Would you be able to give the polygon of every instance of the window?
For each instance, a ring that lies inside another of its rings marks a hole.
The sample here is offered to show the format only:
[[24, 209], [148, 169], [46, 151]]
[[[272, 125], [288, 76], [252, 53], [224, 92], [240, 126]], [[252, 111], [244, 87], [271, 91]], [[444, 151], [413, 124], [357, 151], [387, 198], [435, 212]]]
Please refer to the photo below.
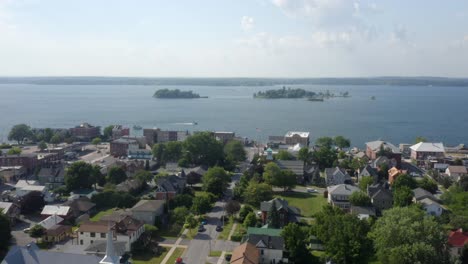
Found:
[[83, 245], [83, 240], [80, 240], [80, 245]]
[[93, 240], [91, 240], [90, 243], [93, 244]]
[[83, 232], [80, 232], [80, 235], [83, 235]]
[[96, 235], [96, 233], [95, 232], [91, 232], [90, 235], [91, 237], [95, 237]]
[[261, 252], [261, 255], [264, 255], [264, 250], [262, 248]]
[[100, 233], [100, 237], [102, 238], [106, 238], [106, 233]]

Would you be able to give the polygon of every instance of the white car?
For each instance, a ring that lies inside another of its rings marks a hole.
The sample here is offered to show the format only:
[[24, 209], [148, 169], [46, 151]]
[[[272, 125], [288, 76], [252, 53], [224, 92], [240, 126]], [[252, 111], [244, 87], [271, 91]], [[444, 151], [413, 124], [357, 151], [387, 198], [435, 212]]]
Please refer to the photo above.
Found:
[[311, 188], [307, 188], [307, 192], [310, 193], [316, 193], [319, 192], [315, 189]]

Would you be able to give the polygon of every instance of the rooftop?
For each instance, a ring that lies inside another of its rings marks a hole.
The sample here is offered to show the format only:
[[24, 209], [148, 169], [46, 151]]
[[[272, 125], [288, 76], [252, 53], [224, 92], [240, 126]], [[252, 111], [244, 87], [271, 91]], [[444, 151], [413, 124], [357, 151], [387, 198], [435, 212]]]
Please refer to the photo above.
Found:
[[425, 142], [421, 142], [411, 146], [410, 149], [419, 152], [433, 152], [444, 153], [445, 151], [445, 149], [443, 143], [435, 143]]
[[65, 216], [69, 213], [70, 209], [70, 206], [52, 205], [46, 205], [43, 209], [41, 213], [41, 215], [54, 215]]
[[138, 203], [131, 208], [131, 211], [143, 211], [150, 212], [157, 211], [159, 208], [164, 206], [165, 202], [164, 200], [140, 200]]
[[252, 244], [248, 242], [245, 243], [240, 245], [233, 250], [230, 263], [235, 264], [258, 264], [259, 262], [260, 257], [259, 252], [255, 245]]
[[467, 174], [467, 168], [464, 166], [448, 166], [448, 168], [447, 168], [450, 172], [451, 173]]
[[464, 247], [464, 245], [468, 244], [468, 232], [463, 232], [463, 230], [461, 229], [459, 229], [455, 231], [450, 231], [450, 233], [448, 239], [448, 244], [454, 247]]
[[372, 150], [375, 151], [379, 151], [381, 148], [382, 147], [386, 150], [390, 150], [391, 152], [396, 154], [401, 153], [400, 149], [391, 143], [386, 141], [378, 140], [375, 141], [367, 142], [366, 145], [368, 147]]
[[57, 215], [51, 215], [42, 221], [37, 224], [40, 225], [46, 229], [50, 229], [54, 226], [60, 223], [64, 220], [63, 218]]
[[280, 236], [281, 234], [282, 229], [267, 228], [263, 228], [249, 227], [247, 231], [248, 236], [249, 235], [252, 234], [263, 235], [276, 236]]
[[338, 184], [340, 185], [336, 185], [328, 187], [327, 188], [329, 194], [338, 195], [350, 195], [354, 192], [356, 191], [360, 191], [361, 190], [357, 187], [352, 185], [346, 184]]
[[310, 132], [304, 132], [292, 131], [288, 131], [285, 135], [285, 137], [291, 137], [295, 135], [297, 135], [303, 138], [305, 138], [309, 137]]

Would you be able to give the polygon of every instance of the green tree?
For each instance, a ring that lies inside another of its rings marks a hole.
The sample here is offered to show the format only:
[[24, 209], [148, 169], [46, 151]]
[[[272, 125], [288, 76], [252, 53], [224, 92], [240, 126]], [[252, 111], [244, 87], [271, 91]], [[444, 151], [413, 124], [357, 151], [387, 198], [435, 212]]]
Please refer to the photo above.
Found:
[[193, 203], [193, 198], [191, 195], [187, 194], [180, 194], [178, 195], [177, 195], [172, 199], [169, 201], [170, 205], [170, 208], [173, 208], [183, 206], [190, 209]]
[[0, 210], [0, 253], [1, 251], [5, 251], [9, 248], [11, 237], [12, 239], [11, 232], [11, 225], [8, 217]]
[[166, 146], [167, 145], [160, 143], [156, 143], [158, 144], [153, 145], [152, 150], [153, 155], [160, 164], [164, 164], [164, 154]]
[[417, 185], [421, 188], [432, 193], [433, 194], [435, 194], [438, 189], [438, 187], [437, 183], [430, 179], [426, 177], [424, 177], [421, 181], [417, 182]]
[[82, 188], [91, 188], [93, 184], [98, 183], [100, 176], [100, 170], [98, 166], [94, 166], [83, 161], [79, 161], [74, 163], [66, 170], [65, 177], [65, 183], [69, 191], [70, 191]]
[[107, 181], [114, 184], [118, 184], [125, 181], [127, 178], [126, 172], [125, 171], [122, 167], [118, 166], [114, 166], [109, 169], [107, 177]]
[[210, 209], [211, 211], [211, 201], [209, 197], [205, 196], [197, 196], [193, 199], [192, 210], [192, 211], [200, 215], [203, 214], [207, 213]]
[[347, 139], [342, 136], [336, 136], [333, 140], [334, 144], [340, 149], [349, 148], [351, 143], [349, 139]]
[[153, 174], [151, 172], [143, 170], [139, 170], [135, 175], [134, 178], [142, 182], [146, 182], [144, 183], [151, 181], [152, 177], [153, 179]]
[[8, 140], [16, 140], [19, 145], [23, 144], [24, 140], [32, 136], [32, 132], [30, 128], [30, 127], [25, 124], [19, 124], [14, 126], [13, 126], [8, 136]]
[[357, 191], [352, 193], [349, 199], [350, 203], [355, 206], [370, 206], [371, 204], [371, 200], [369, 196], [365, 193], [361, 191]]
[[241, 162], [246, 160], [246, 153], [243, 145], [240, 141], [234, 140], [230, 140], [224, 147], [224, 152], [226, 156], [226, 158], [235, 162]]
[[312, 157], [312, 152], [309, 151], [309, 149], [310, 148], [304, 147], [300, 149], [298, 153], [298, 159], [304, 162], [304, 166], [308, 164], [310, 164]]
[[278, 174], [273, 174], [273, 178], [270, 179], [269, 182], [272, 185], [281, 188], [283, 188], [283, 191], [286, 191], [287, 189], [291, 189], [295, 187], [297, 182], [297, 178], [295, 174], [291, 171], [289, 170], [284, 170], [286, 171], [282, 171]]
[[367, 192], [367, 187], [373, 184], [374, 178], [370, 176], [364, 176], [363, 178], [362, 176], [359, 182], [359, 187], [363, 192]]
[[44, 141], [40, 141], [38, 145], [38, 147], [41, 151], [45, 151], [43, 150], [47, 149], [47, 145], [45, 141], [43, 140]]
[[50, 128], [46, 128], [44, 131], [43, 136], [43, 140], [48, 143], [48, 141], [49, 143], [54, 134], [53, 130]]
[[36, 224], [31, 228], [29, 233], [31, 237], [36, 238], [40, 238], [44, 235], [46, 230], [45, 229], [43, 226]]
[[251, 227], [255, 227], [257, 223], [257, 218], [254, 212], [249, 212], [246, 216], [243, 222], [244, 227], [246, 228]]
[[106, 127], [105, 127], [103, 131], [103, 137], [107, 140], [113, 139], [112, 138], [112, 131], [114, 127], [114, 125], [110, 125]]
[[267, 221], [268, 225], [272, 228], [280, 228], [280, 216], [277, 209], [276, 204], [277, 203], [273, 202], [268, 213], [267, 217]]
[[17, 155], [21, 154], [22, 150], [21, 148], [17, 147], [13, 147], [7, 151], [7, 154], [10, 155]]
[[289, 253], [289, 258], [295, 263], [311, 263], [310, 260], [311, 257], [308, 249], [307, 248], [307, 244], [308, 232], [295, 223], [290, 223], [284, 227], [281, 234], [284, 240], [285, 246]]
[[459, 185], [463, 191], [468, 192], [468, 176], [466, 175], [464, 175], [459, 178], [459, 182], [458, 183]]
[[54, 145], [55, 146], [61, 142], [62, 142], [62, 139], [60, 135], [59, 134], [55, 134], [50, 140], [50, 143]]
[[359, 220], [355, 215], [346, 214], [339, 208], [329, 206], [325, 206], [320, 213], [317, 214], [315, 231], [317, 236], [324, 244], [326, 255], [337, 263], [367, 263], [366, 261], [368, 257], [372, 252], [372, 246], [371, 242], [367, 237], [370, 228], [368, 222]]
[[398, 176], [392, 184], [392, 188], [397, 189], [404, 186], [410, 188], [411, 190], [417, 188], [417, 183], [415, 179], [409, 175], [407, 174], [401, 174], [403, 175]]
[[321, 137], [316, 139], [316, 145], [320, 147], [321, 148], [330, 148], [332, 147], [334, 142], [332, 138], [330, 137]]
[[100, 144], [101, 144], [102, 141], [101, 138], [97, 137], [93, 139], [91, 143], [91, 144], [95, 145], [96, 149], [98, 148], [96, 147]]
[[227, 202], [225, 206], [225, 209], [228, 214], [229, 215], [233, 215], [239, 211], [241, 207], [240, 203], [239, 202], [234, 200], [231, 200]]
[[254, 211], [252, 207], [248, 205], [243, 205], [245, 206], [242, 206], [239, 212], [239, 217], [241, 221], [245, 221], [244, 220], [248, 214]]
[[250, 205], [255, 206], [259, 206], [262, 201], [267, 201], [272, 199], [273, 195], [273, 193], [270, 185], [263, 183], [258, 183], [251, 181], [246, 189], [244, 193], [244, 202]]
[[175, 141], [172, 141], [165, 143], [164, 159], [166, 163], [168, 161], [175, 162], [182, 158], [183, 145], [183, 142]]
[[279, 160], [293, 160], [294, 158], [294, 156], [292, 154], [285, 150], [279, 150], [279, 151], [275, 156], [276, 159]]
[[191, 213], [189, 213], [185, 218], [185, 224], [187, 227], [188, 228], [193, 228], [197, 227], [198, 223], [197, 219], [195, 219], [194, 215]]
[[267, 183], [271, 185], [276, 181], [274, 180], [280, 178], [282, 174], [282, 170], [281, 169], [277, 164], [273, 162], [269, 162], [265, 167], [264, 169], [263, 178], [265, 181]]
[[222, 195], [226, 190], [229, 185], [229, 183], [231, 180], [230, 176], [223, 168], [219, 167], [212, 167], [202, 176], [203, 190], [214, 194], [218, 196]]
[[422, 142], [427, 142], [427, 139], [426, 138], [421, 136], [417, 136], [415, 139], [415, 144]]
[[413, 197], [413, 193], [411, 189], [405, 186], [404, 186], [394, 189], [394, 206], [397, 207], [403, 207], [408, 206], [413, 203], [412, 202]]
[[322, 147], [317, 150], [318, 151], [313, 152], [313, 160], [319, 164], [320, 169], [328, 168], [333, 166], [333, 165], [337, 159], [337, 155], [335, 151], [330, 148], [326, 147]]
[[218, 142], [212, 134], [208, 132], [199, 132], [187, 138], [184, 142], [185, 157], [189, 163], [196, 165], [200, 165], [213, 166], [222, 163], [224, 159], [223, 147], [222, 143]]
[[435, 263], [448, 263], [448, 257], [445, 244], [446, 238], [446, 233], [433, 217], [427, 216], [424, 211], [416, 207], [403, 207], [401, 208], [393, 208], [383, 212], [383, 216], [376, 221], [369, 236], [374, 242], [374, 246], [379, 260], [383, 263], [407, 264], [418, 263], [424, 264]]
[[186, 218], [189, 214], [190, 213], [188, 209], [185, 207], [176, 207], [170, 214], [170, 219], [171, 223], [176, 223], [180, 225], [183, 225], [185, 222]]

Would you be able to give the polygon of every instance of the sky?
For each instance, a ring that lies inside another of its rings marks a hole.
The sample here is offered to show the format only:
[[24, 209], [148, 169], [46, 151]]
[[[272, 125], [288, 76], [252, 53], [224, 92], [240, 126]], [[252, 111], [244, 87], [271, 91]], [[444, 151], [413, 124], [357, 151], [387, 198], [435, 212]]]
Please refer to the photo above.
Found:
[[463, 0], [275, 0], [32, 0], [0, 0], [0, 76], [127, 76], [162, 77], [355, 77], [379, 76], [429, 76], [468, 77], [468, 1]]

